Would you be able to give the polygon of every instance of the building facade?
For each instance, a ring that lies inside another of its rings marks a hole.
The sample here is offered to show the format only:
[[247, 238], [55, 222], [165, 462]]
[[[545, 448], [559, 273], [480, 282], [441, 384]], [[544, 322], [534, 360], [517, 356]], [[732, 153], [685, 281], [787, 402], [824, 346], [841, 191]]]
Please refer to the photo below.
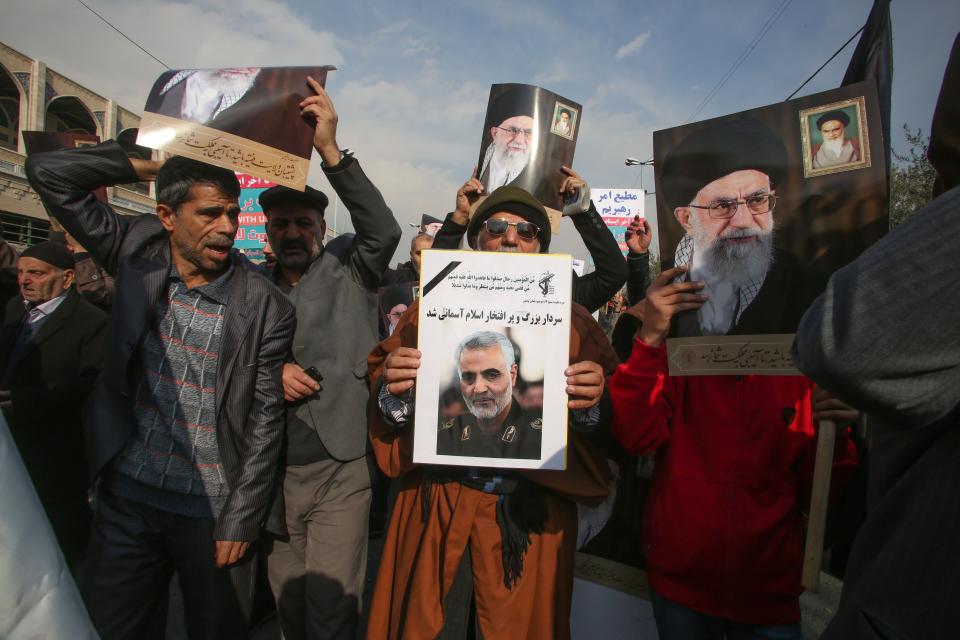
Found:
[[[150, 150], [134, 146], [140, 119], [138, 115], [47, 67], [44, 62], [29, 57], [0, 42], [0, 220], [3, 224], [3, 238], [20, 248], [48, 239], [50, 221], [37, 195], [27, 182], [24, 167], [26, 152], [22, 135], [24, 131], [39, 131], [92, 134], [103, 140], [117, 139], [135, 154], [150, 157]], [[144, 183], [107, 188], [109, 203], [120, 213], [135, 215], [155, 212], [153, 186]]]

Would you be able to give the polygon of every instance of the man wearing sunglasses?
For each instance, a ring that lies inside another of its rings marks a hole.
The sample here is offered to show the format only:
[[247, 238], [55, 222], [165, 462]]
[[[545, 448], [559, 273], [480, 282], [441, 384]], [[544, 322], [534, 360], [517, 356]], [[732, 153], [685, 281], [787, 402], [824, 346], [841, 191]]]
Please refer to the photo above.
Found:
[[[616, 357], [598, 324], [577, 304], [572, 305], [570, 366], [565, 370], [570, 405], [566, 471], [496, 470], [414, 465], [411, 458], [415, 401], [412, 391], [420, 364], [416, 310], [408, 310], [391, 337], [380, 344], [370, 355], [371, 387], [375, 401], [367, 416], [376, 461], [387, 475], [401, 478], [401, 487], [385, 542], [367, 630], [367, 638], [465, 637], [471, 602], [475, 602], [477, 635], [486, 638], [568, 638], [578, 502], [596, 506], [608, 493], [608, 468], [602, 452], [589, 439], [607, 425], [603, 381], [616, 365]], [[508, 186], [496, 190], [478, 207], [468, 225], [467, 242], [479, 251], [531, 253], [547, 252], [552, 233], [544, 206], [526, 191]], [[516, 402], [503, 391], [514, 365], [513, 346], [496, 341], [496, 335], [478, 335], [467, 341], [458, 357], [463, 377], [461, 391], [472, 398], [474, 415], [498, 413]], [[457, 192], [457, 212], [467, 215], [484, 189], [475, 176]], [[470, 375], [471, 371], [502, 372], [496, 383], [485, 382], [486, 392], [479, 396]], [[499, 407], [479, 407], [480, 398]], [[471, 429], [469, 440], [480, 437]]]
[[661, 181], [665, 199], [686, 233], [676, 248], [674, 266], [689, 267], [689, 280], [704, 282], [708, 298], [698, 311], [680, 314], [676, 319], [673, 336], [793, 332], [803, 312], [812, 300], [812, 284], [797, 259], [774, 247], [775, 225], [774, 213], [778, 200], [776, 187], [786, 173], [787, 159], [783, 142], [763, 124], [751, 119], [714, 124], [691, 134], [669, 153], [664, 162]]

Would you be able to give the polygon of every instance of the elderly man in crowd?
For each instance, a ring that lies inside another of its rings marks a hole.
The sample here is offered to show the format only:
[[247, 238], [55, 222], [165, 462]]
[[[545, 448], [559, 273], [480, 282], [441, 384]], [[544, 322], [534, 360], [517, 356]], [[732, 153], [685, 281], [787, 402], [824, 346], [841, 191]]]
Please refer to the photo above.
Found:
[[[605, 376], [616, 360], [598, 325], [581, 306], [573, 305], [570, 366], [566, 371], [571, 414], [567, 470], [499, 472], [412, 464], [413, 388], [420, 363], [417, 341], [417, 306], [415, 302], [392, 337], [380, 344], [370, 356], [374, 400], [369, 412], [370, 433], [379, 465], [390, 477], [401, 477], [402, 485], [385, 543], [367, 632], [370, 639], [455, 637], [462, 632], [472, 584], [478, 629], [484, 638], [568, 638], [577, 519], [575, 500], [596, 504], [607, 495], [608, 469], [604, 458], [584, 437], [606, 424], [600, 404]], [[544, 207], [526, 191], [504, 186], [478, 206], [468, 225], [467, 240], [480, 251], [547, 252], [552, 235]], [[467, 215], [483, 187], [474, 177], [457, 194], [457, 213]]]
[[0, 334], [0, 405], [69, 565], [76, 571], [87, 543], [90, 523], [90, 510], [87, 503], [87, 471], [79, 409], [95, 383], [102, 358], [102, 344], [108, 316], [86, 300], [74, 288], [74, 255], [63, 245], [44, 241], [26, 249], [17, 260], [20, 295], [9, 301]]
[[422, 251], [433, 247], [434, 236], [425, 232], [421, 232], [412, 238], [410, 245], [410, 260], [405, 263], [398, 264], [395, 269], [387, 269], [383, 276], [382, 285], [419, 282], [421, 257]]
[[[616, 241], [597, 211], [590, 197], [590, 188], [577, 172], [568, 167], [562, 167], [563, 178], [560, 191], [570, 203], [565, 208], [565, 214], [569, 216], [583, 241], [595, 265], [595, 271], [584, 276], [572, 275], [572, 293], [573, 301], [583, 306], [590, 312], [596, 311], [618, 292], [627, 278], [627, 267]], [[459, 249], [463, 234], [468, 231], [469, 211], [456, 210], [447, 215], [431, 246], [436, 249]], [[481, 181], [477, 186], [478, 196], [490, 193]], [[551, 223], [545, 218], [540, 225], [548, 230]]]
[[268, 571], [286, 640], [355, 637], [363, 589], [367, 552], [367, 521], [371, 495], [369, 444], [364, 428], [367, 401], [366, 356], [378, 340], [378, 287], [402, 233], [381, 195], [352, 156], [342, 154], [336, 140], [338, 116], [329, 97], [318, 87], [317, 122], [314, 140], [329, 182], [349, 211], [356, 234], [335, 250], [324, 247], [326, 195], [308, 186], [304, 192], [276, 186], [262, 193], [260, 201], [267, 219], [266, 232], [278, 263], [271, 276], [296, 307], [297, 325], [292, 351], [282, 370], [287, 425], [282, 487], [287, 535], [274, 539], [268, 557]]
[[[691, 235], [684, 251], [678, 251], [678, 266], [663, 272], [647, 291], [641, 325], [628, 360], [617, 371], [609, 385], [614, 407], [614, 436], [634, 456], [656, 452], [656, 464], [644, 517], [643, 545], [659, 637], [665, 640], [709, 640], [733, 637], [800, 639], [799, 611], [804, 495], [808, 492], [815, 451], [814, 420], [837, 420], [844, 435], [859, 414], [799, 376], [670, 376], [665, 342], [685, 315], [694, 317], [687, 330], [721, 333], [761, 329], [794, 332], [803, 310], [790, 296], [795, 274], [777, 259], [771, 269], [774, 187], [783, 165], [782, 144], [757, 122], [743, 120], [710, 124], [679, 143], [665, 163], [662, 183], [678, 220]], [[834, 479], [841, 484], [855, 464], [855, 448], [845, 437], [838, 446]], [[762, 301], [765, 316], [756, 311]]]
[[[98, 146], [30, 155], [26, 174], [47, 209], [117, 281], [101, 376], [84, 413], [90, 471], [100, 480], [90, 545], [87, 552], [82, 589], [90, 615], [102, 638], [163, 638], [170, 578], [176, 571], [184, 597], [187, 630], [191, 638], [247, 638], [254, 559], [253, 548], [274, 497], [283, 430], [282, 364], [291, 344], [296, 319], [292, 303], [264, 277], [244, 267], [247, 263], [230, 252], [238, 224], [240, 186], [233, 172], [175, 156], [163, 165], [130, 157], [113, 141]], [[122, 217], [92, 193], [101, 186], [155, 179], [157, 183], [157, 215]], [[317, 95], [307, 99], [293, 116], [322, 120], [322, 89], [313, 82]]]
[[792, 332], [804, 310], [814, 297], [813, 285], [797, 259], [774, 246], [776, 187], [785, 174], [787, 161], [783, 143], [770, 129], [756, 120], [745, 118], [711, 124], [690, 134], [668, 153], [663, 166], [661, 182], [665, 200], [685, 232], [675, 251], [674, 266], [683, 266], [689, 279], [704, 282], [710, 294], [694, 312], [678, 316], [673, 328], [677, 336]]

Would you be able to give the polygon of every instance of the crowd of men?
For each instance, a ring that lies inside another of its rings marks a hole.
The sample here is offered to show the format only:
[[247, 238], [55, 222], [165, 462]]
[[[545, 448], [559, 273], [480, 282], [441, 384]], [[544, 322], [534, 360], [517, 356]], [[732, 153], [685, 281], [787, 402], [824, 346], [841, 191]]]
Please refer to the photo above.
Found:
[[[163, 638], [170, 580], [178, 576], [189, 638], [247, 638], [258, 567], [265, 566], [284, 639], [355, 638], [361, 616], [371, 514], [378, 474], [394, 479], [395, 493], [366, 621], [367, 638], [569, 638], [576, 544], [585, 514], [614, 500], [616, 461], [656, 455], [639, 538], [623, 542], [642, 546], [658, 632], [662, 639], [800, 638], [801, 546], [818, 419], [840, 424], [834, 478], [840, 489], [858, 462], [855, 442], [864, 410], [919, 433], [902, 465], [910, 486], [889, 475], [872, 495], [896, 533], [868, 518], [867, 548], [854, 550], [855, 582], [827, 637], [946, 637], [956, 621], [948, 581], [937, 620], [884, 604], [875, 582], [903, 580], [896, 593], [924, 584], [926, 567], [897, 564], [895, 554], [910, 534], [895, 514], [922, 490], [957, 485], [957, 305], [936, 303], [957, 290], [929, 273], [949, 273], [958, 254], [932, 237], [956, 237], [960, 191], [947, 189], [922, 215], [834, 276], [818, 300], [791, 291], [791, 263], [772, 248], [772, 233], [783, 144], [749, 121], [706, 127], [680, 145], [663, 169], [662, 189], [686, 235], [671, 267], [649, 282], [650, 226], [638, 219], [628, 228], [626, 260], [590, 201], [588, 184], [565, 166], [559, 194], [597, 269], [573, 280], [569, 364], [564, 373], [569, 401], [567, 467], [562, 471], [443, 467], [413, 463], [414, 388], [420, 363], [417, 301], [384, 316], [376, 294], [383, 285], [416, 282], [423, 249], [468, 246], [475, 251], [543, 253], [551, 249], [551, 221], [541, 200], [512, 185], [488, 189], [479, 175], [466, 180], [441, 226], [412, 238], [409, 263], [388, 268], [402, 231], [379, 190], [336, 139], [338, 116], [326, 91], [310, 79], [313, 92], [294, 115], [314, 122], [313, 143], [332, 188], [349, 211], [356, 234], [324, 247], [326, 193], [275, 186], [261, 196], [273, 266], [254, 265], [231, 248], [238, 226], [239, 185], [233, 172], [176, 156], [164, 162], [130, 158], [116, 142], [29, 156], [27, 176], [63, 235], [17, 253], [0, 244], [5, 305], [0, 330], [0, 405], [101, 638]], [[437, 441], [452, 452], [524, 458], [539, 444], [536, 391], [518, 387], [516, 350], [505, 335], [487, 331], [465, 337], [456, 352], [462, 415], [444, 416]], [[784, 326], [800, 323], [794, 358], [811, 376], [670, 376], [665, 345], [682, 314], [703, 335], [742, 331], [756, 323], [753, 301], [782, 297]], [[100, 186], [155, 180], [157, 215], [121, 216], [93, 195]], [[958, 492], [939, 494], [943, 507], [911, 515], [931, 528], [957, 523]], [[626, 309], [606, 334], [592, 316], [626, 283]], [[825, 154], [844, 155], [842, 117], [823, 120]], [[938, 335], [911, 333], [909, 320], [925, 313], [944, 316]], [[493, 139], [523, 139], [528, 123], [503, 121]], [[879, 336], [897, 336], [896, 358], [871, 350]], [[892, 274], [887, 256], [920, 254]], [[717, 146], [728, 150], [706, 166], [696, 154]], [[877, 439], [896, 440], [896, 431], [880, 429]], [[488, 172], [509, 173], [493, 158]], [[921, 279], [912, 265], [931, 265]], [[838, 149], [828, 141], [839, 124]]]

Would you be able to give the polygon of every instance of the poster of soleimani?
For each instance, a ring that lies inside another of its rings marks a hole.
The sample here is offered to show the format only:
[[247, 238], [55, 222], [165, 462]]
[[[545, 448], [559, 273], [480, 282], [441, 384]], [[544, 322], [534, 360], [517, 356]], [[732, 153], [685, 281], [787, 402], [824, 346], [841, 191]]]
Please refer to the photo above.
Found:
[[571, 303], [571, 256], [556, 254], [512, 254], [466, 251], [423, 251], [419, 313], [419, 349], [422, 355], [416, 386], [416, 407], [413, 457], [415, 462], [476, 467], [566, 469], [567, 400], [565, 371], [568, 365]]
[[887, 171], [875, 85], [868, 81], [789, 101], [654, 133], [655, 178], [662, 268], [688, 267], [680, 279], [702, 282], [707, 299], [702, 307], [675, 315], [667, 341], [671, 375], [796, 374], [788, 351], [801, 315], [823, 290], [830, 273], [850, 262], [887, 232], [888, 226]]
[[[579, 132], [582, 110], [581, 105], [540, 87], [521, 84], [497, 84], [491, 88], [481, 140], [480, 156], [477, 165], [478, 176], [488, 194], [501, 186], [510, 185], [522, 188], [533, 195], [549, 209], [559, 212], [563, 210], [563, 200], [558, 192], [565, 176], [561, 171], [561, 165], [572, 167], [575, 147]], [[551, 222], [559, 223], [559, 215], [551, 217]]]
[[308, 75], [324, 87], [331, 66], [311, 67], [250, 67], [173, 70], [163, 73], [155, 82], [147, 99], [137, 141], [140, 145], [192, 158], [300, 190], [305, 187], [311, 154], [314, 123], [300, 116], [299, 102], [314, 94], [307, 82]]

